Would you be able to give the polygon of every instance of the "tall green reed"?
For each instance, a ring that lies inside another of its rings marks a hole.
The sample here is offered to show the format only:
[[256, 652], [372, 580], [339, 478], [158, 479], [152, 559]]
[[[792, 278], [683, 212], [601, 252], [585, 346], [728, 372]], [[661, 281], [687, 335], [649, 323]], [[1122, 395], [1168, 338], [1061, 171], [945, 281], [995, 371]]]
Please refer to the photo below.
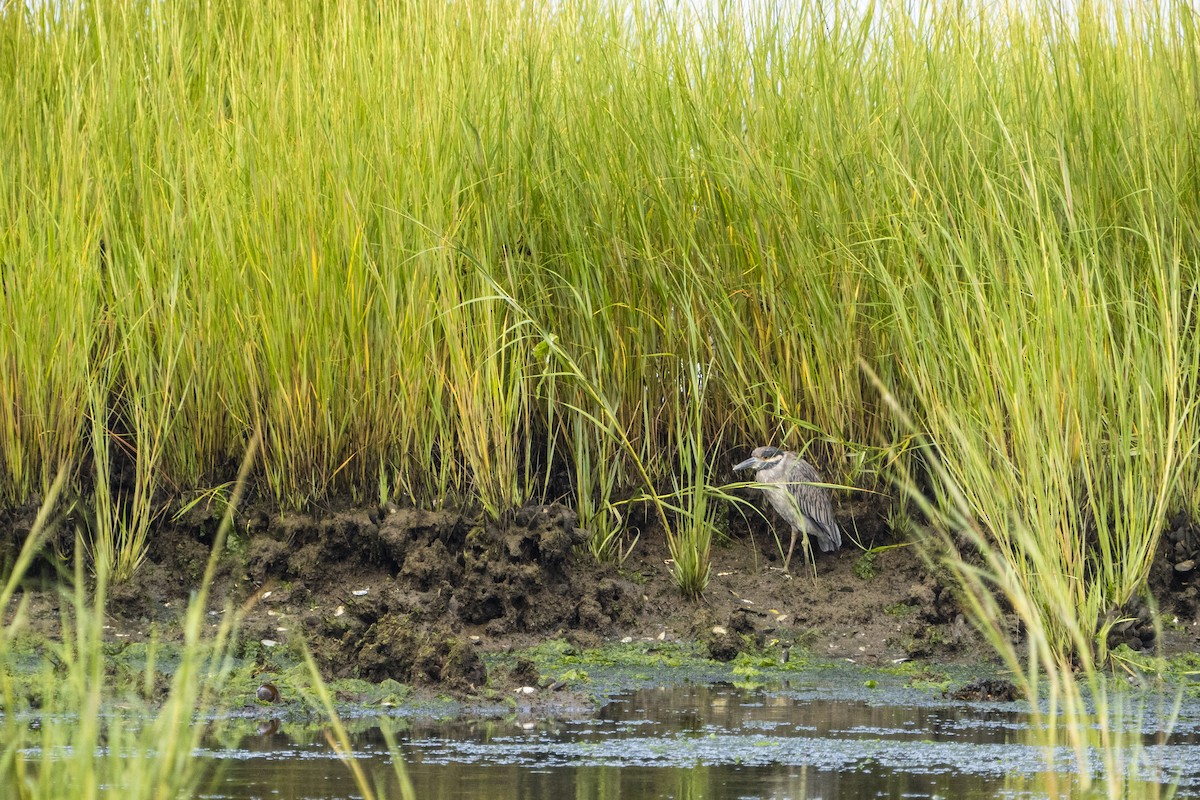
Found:
[[[24, 595], [15, 615], [0, 632], [0, 685], [8, 711], [3, 718], [4, 749], [0, 757], [0, 782], [8, 795], [21, 798], [102, 797], [115, 790], [131, 798], [163, 798], [189, 796], [196, 792], [202, 775], [195, 754], [206, 726], [196, 721], [211, 711], [232, 664], [228, 651], [237, 616], [226, 613], [216, 631], [208, 630], [207, 601], [217, 561], [232, 523], [232, 512], [241, 498], [257, 444], [253, 441], [239, 474], [231, 504], [222, 521], [203, 581], [186, 609], [180, 657], [162, 705], [154, 709], [148, 701], [158, 680], [153, 657], [146, 661], [144, 681], [146, 696], [119, 696], [112, 685], [105, 653], [106, 600], [111, 568], [105, 561], [96, 562], [94, 582], [89, 583], [82, 558], [77, 556], [70, 590], [65, 590], [62, 636], [44, 645], [51, 657], [44, 659], [34, 689], [39, 695], [39, 725], [30, 726], [22, 711], [27, 706], [10, 671], [14, 642], [25, 633], [26, 608]], [[53, 483], [0, 595], [7, 609], [51, 530], [50, 521], [67, 474], [64, 468]], [[37, 750], [37, 760], [29, 758], [30, 750]]]
[[[4, 441], [0, 496], [19, 503], [49, 485], [50, 469], [91, 449], [119, 448], [133, 470], [100, 517], [126, 527], [124, 564], [136, 564], [158, 493], [221, 482], [254, 428], [263, 430], [262, 487], [288, 506], [401, 491], [420, 503], [449, 496], [499, 514], [509, 506], [565, 490], [546, 478], [565, 463], [586, 521], [598, 527], [597, 553], [611, 553], [619, 505], [636, 494], [667, 496], [685, 477], [679, 455], [805, 435], [819, 440], [831, 482], [843, 479], [844, 452], [905, 436], [861, 376], [859, 360], [872, 365], [938, 446], [993, 546], [1097, 618], [1128, 600], [1143, 578], [1164, 514], [1196, 505], [1191, 405], [1197, 219], [1195, 22], [1185, 4], [1081, 3], [1071, 16], [1046, 3], [1010, 10], [953, 4], [715, 5], [698, 14], [645, 3], [343, 4], [208, 5], [202, 12], [150, 1], [128, 5], [66, 3], [58, 13], [9, 4], [0, 15], [0, 83], [13, 105], [0, 124], [4, 172], [0, 255], [11, 324], [0, 328], [0, 432]], [[715, 376], [702, 395], [677, 404], [676, 363], [709, 363]], [[1014, 526], [1038, 532], [1036, 553], [1011, 540]], [[547, 334], [557, 343], [550, 365], [539, 351]]]
[[[1143, 742], [1142, 718], [1153, 698], [1128, 696], [1122, 675], [1113, 676], [1087, 651], [1079, 656], [1078, 671], [1062, 641], [1064, 634], [1073, 642], [1088, 644], [1096, 621], [1058, 605], [1047, 611], [1047, 596], [1063, 603], [1064, 583], [1048, 579], [1044, 588], [1032, 589], [1023, 564], [1014, 564], [1007, 553], [992, 545], [990, 533], [973, 516], [968, 495], [948, 471], [938, 449], [926, 444], [923, 448], [933, 493], [920, 487], [910, 472], [897, 475], [902, 491], [924, 515], [924, 523], [916, 526], [916, 540], [924, 557], [946, 570], [957, 585], [958, 593], [973, 624], [1001, 658], [1029, 703], [1032, 723], [1029, 730], [1031, 743], [1044, 749], [1048, 770], [1037, 778], [1038, 790], [1055, 797], [1074, 790], [1109, 798], [1173, 796], [1167, 775], [1146, 779], [1142, 769], [1162, 771]], [[1158, 693], [1160, 736], [1169, 736], [1178, 712], [1178, 696], [1172, 710], [1164, 690]], [[1038, 549], [1038, 532], [1023, 527], [1010, 530], [1011, 538], [1031, 550]], [[1076, 773], [1066, 778], [1059, 777], [1058, 749], [1064, 745], [1072, 753]], [[894, 405], [897, 399], [881, 386], [886, 402]], [[893, 405], [899, 415], [911, 424], [905, 411]], [[1014, 623], [1020, 623], [1021, 636], [1013, 635]]]
[[[11, 505], [48, 490], [60, 463], [91, 464], [102, 560], [137, 566], [160, 492], [220, 483], [256, 428], [264, 433], [259, 483], [284, 505], [307, 505], [341, 492], [474, 502], [494, 514], [539, 494], [564, 492], [546, 479], [562, 463], [599, 556], [619, 554], [624, 507], [640, 497], [668, 538], [710, 530], [711, 454], [769, 441], [817, 438], [828, 479], [840, 483], [844, 452], [922, 434], [938, 449], [943, 497], [928, 513], [945, 514], [950, 498], [970, 539], [963, 586], [997, 593], [1037, 625], [1030, 679], [1104, 661], [1104, 624], [1142, 587], [1167, 513], [1197, 510], [1196, 303], [1200, 190], [1195, 13], [1185, 4], [1036, 3], [1017, 9], [956, 4], [714, 4], [701, 14], [645, 3], [342, 4], [176, 5], [147, 1], [125, 4], [4, 5], [0, 17], [0, 279], [7, 322], [0, 331], [0, 500]], [[915, 416], [910, 429], [882, 404], [858, 365], [866, 362]], [[712, 377], [701, 392], [683, 391], [680, 374], [701, 363]], [[950, 535], [932, 543], [954, 561], [963, 543]], [[1000, 618], [982, 598], [971, 607], [978, 622]], [[704, 535], [684, 547], [700, 566]]]
[[[150, 638], [143, 674], [129, 686], [113, 679], [106, 639], [109, 619], [106, 604], [111, 568], [105, 561], [96, 562], [94, 580], [89, 581], [83, 559], [77, 558], [63, 594], [62, 636], [40, 642], [44, 654], [37, 676], [21, 676], [15, 651], [28, 644], [28, 597], [24, 585], [32, 566], [51, 536], [68, 472], [62, 468], [52, 483], [32, 527], [0, 591], [0, 608], [15, 609], [0, 632], [0, 693], [6, 711], [0, 724], [0, 783], [6, 797], [27, 798], [96, 797], [173, 798], [194, 796], [203, 789], [206, 773], [197, 755], [203, 737], [210, 731], [236, 664], [231, 653], [242, 611], [226, 606], [218, 624], [212, 622], [209, 600], [218, 565], [260, 444], [252, 438], [217, 532], [203, 578], [189, 602], [182, 621], [183, 636], [169, 678], [156, 671], [157, 640]], [[331, 744], [339, 754], [347, 755], [350, 745], [329, 693], [311, 660], [313, 689], [330, 718]], [[401, 797], [413, 797], [399, 752], [390, 733], [385, 730]], [[384, 796], [383, 792], [372, 793], [365, 777], [351, 759], [350, 765], [366, 796]]]
[[[891, 192], [922, 199], [889, 219], [885, 239], [868, 256], [890, 311], [889, 328], [897, 349], [908, 354], [892, 375], [917, 407], [919, 424], [929, 434], [972, 513], [1046, 617], [1049, 638], [1062, 658], [1093, 658], [1097, 620], [1130, 600], [1144, 582], [1168, 509], [1178, 501], [1177, 482], [1194, 448], [1193, 392], [1197, 351], [1188, 335], [1196, 286], [1179, 248], [1179, 228], [1160, 216], [1159, 202], [1180, 203], [1176, 174], [1118, 147], [1111, 169], [1149, 201], [1121, 209], [1074, 182], [1080, 171], [1072, 154], [1071, 105], [1052, 109], [1040, 142], [1025, 132], [1023, 102], [1000, 108], [993, 102], [947, 126], [937, 143], [943, 170], [928, 170], [929, 157], [894, 150]], [[994, 62], [978, 30], [965, 29], [953, 48], [973, 47], [972, 69], [957, 73], [950, 89], [970, 98], [986, 98], [1006, 58], [1035, 99], [1074, 83], [1070, 71], [1038, 63], [1042, 51], [1069, 64], [1090, 54], [1088, 47], [1117, 50], [1139, 44], [1121, 24], [1088, 37], [1086, 13], [1077, 49], [1050, 39], [1031, 20], [1016, 18], [1009, 25], [1030, 44]], [[1140, 114], [1134, 96], [1108, 97], [1112, 117]], [[941, 219], [931, 217], [921, 206], [938, 197], [946, 205]], [[930, 60], [960, 58], [952, 48]]]

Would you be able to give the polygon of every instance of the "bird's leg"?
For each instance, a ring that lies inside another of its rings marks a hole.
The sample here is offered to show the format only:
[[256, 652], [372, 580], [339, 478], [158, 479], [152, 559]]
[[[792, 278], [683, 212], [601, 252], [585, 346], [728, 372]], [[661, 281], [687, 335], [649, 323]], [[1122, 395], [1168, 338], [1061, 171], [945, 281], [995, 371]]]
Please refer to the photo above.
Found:
[[784, 572], [790, 574], [789, 565], [798, 536], [798, 530], [795, 528], [791, 528], [791, 538], [788, 551], [785, 557]]
[[806, 530], [803, 534], [803, 539], [802, 546], [806, 564], [812, 565], [815, 577], [815, 554], [812, 549], [812, 545]]

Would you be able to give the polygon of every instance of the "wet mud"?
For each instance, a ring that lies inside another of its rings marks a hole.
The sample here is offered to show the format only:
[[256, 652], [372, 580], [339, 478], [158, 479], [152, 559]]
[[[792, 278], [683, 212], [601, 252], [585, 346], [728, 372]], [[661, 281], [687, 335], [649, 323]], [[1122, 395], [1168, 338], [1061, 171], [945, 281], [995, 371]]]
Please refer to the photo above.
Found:
[[[670, 580], [670, 554], [660, 533], [646, 530], [623, 564], [597, 564], [585, 550], [586, 535], [572, 510], [560, 504], [530, 505], [496, 521], [462, 511], [391, 507], [341, 507], [317, 513], [282, 513], [251, 502], [236, 519], [235, 531], [222, 557], [208, 612], [216, 620], [228, 608], [240, 609], [240, 656], [269, 662], [268, 654], [305, 644], [327, 679], [387, 681], [459, 694], [537, 684], [544, 679], [527, 663], [489, 675], [484, 656], [559, 638], [581, 649], [615, 641], [698, 642], [709, 658], [727, 663], [745, 652], [801, 653], [868, 666], [885, 666], [926, 659], [976, 663], [992, 661], [991, 652], [972, 631], [948, 583], [887, 527], [888, 508], [868, 499], [849, 498], [837, 510], [847, 540], [840, 552], [817, 554], [813, 566], [795, 558], [791, 575], [782, 571], [778, 543], [763, 519], [730, 518], [727, 535], [713, 543], [711, 582], [701, 598], [686, 600]], [[114, 643], [177, 638], [188, 597], [200, 582], [223, 509], [197, 504], [176, 518], [166, 515], [154, 533], [147, 561], [130, 582], [111, 587], [107, 609]], [[1200, 554], [1196, 530], [1180, 522], [1165, 537], [1151, 582], [1161, 610], [1179, 620], [1164, 638], [1175, 650], [1196, 648], [1197, 584], [1178, 564]], [[60, 533], [25, 586], [33, 628], [54, 635], [61, 624], [60, 594], [52, 586], [62, 575], [49, 565], [69, 549], [71, 537]], [[32, 523], [33, 508], [6, 512], [0, 522], [9, 561]], [[1112, 633], [1112, 646], [1133, 637], [1148, 647], [1147, 611], [1136, 609]]]
[[461, 692], [477, 691], [489, 681], [480, 650], [515, 636], [525, 638], [581, 628], [604, 633], [633, 620], [641, 608], [640, 595], [612, 569], [580, 569], [576, 551], [586, 538], [573, 512], [560, 504], [524, 507], [502, 522], [473, 519], [456, 512], [395, 508], [341, 511], [320, 519], [307, 515], [286, 515], [273, 521], [247, 544], [242, 582], [259, 600], [242, 628], [249, 639], [275, 642], [297, 625], [326, 677], [384, 680]]

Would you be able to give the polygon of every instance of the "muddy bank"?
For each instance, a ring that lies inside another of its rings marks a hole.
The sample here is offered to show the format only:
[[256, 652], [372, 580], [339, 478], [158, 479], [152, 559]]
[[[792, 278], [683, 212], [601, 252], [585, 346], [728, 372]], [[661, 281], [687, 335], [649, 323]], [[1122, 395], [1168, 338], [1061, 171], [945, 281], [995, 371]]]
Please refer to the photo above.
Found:
[[345, 511], [320, 520], [301, 515], [282, 517], [248, 545], [242, 582], [259, 600], [259, 608], [248, 618], [244, 631], [250, 639], [277, 641], [296, 630], [306, 638], [324, 671], [333, 678], [353, 677], [466, 690], [483, 686], [487, 677], [477, 650], [503, 639], [574, 629], [605, 630], [634, 621], [640, 610], [640, 597], [612, 571], [579, 569], [572, 551], [586, 539], [571, 511], [557, 505], [522, 508], [506, 524], [484, 523], [453, 512], [390, 508], [380, 512]]
[[[303, 638], [328, 677], [382, 680], [468, 692], [488, 681], [479, 654], [561, 637], [583, 647], [626, 637], [659, 640], [703, 639], [715, 659], [728, 660], [741, 651], [771, 644], [807, 647], [822, 656], [848, 657], [866, 664], [957, 652], [969, 642], [968, 630], [949, 591], [924, 569], [910, 546], [869, 553], [865, 549], [892, 542], [878, 507], [842, 505], [849, 540], [841, 552], [819, 555], [814, 574], [797, 561], [790, 576], [779, 569], [778, 546], [767, 528], [735, 519], [732, 536], [713, 545], [713, 581], [700, 600], [684, 600], [669, 579], [669, 555], [660, 534], [646, 532], [623, 565], [598, 565], [583, 548], [586, 537], [571, 509], [556, 504], [525, 507], [498, 522], [454, 511], [407, 508], [343, 508], [319, 514], [279, 513], [251, 505], [239, 516], [212, 593], [212, 614], [228, 604], [248, 608], [241, 627], [246, 653], [284, 648]], [[108, 605], [113, 638], [138, 642], [153, 629], [170, 639], [189, 595], [200, 579], [219, 521], [219, 509], [198, 506], [156, 530], [147, 561], [130, 582], [112, 588]], [[44, 590], [33, 605], [34, 624], [58, 622], [57, 595]], [[7, 520], [11, 544], [19, 543], [26, 516]]]
[[[978, 662], [992, 657], [970, 628], [951, 589], [922, 563], [913, 547], [893, 538], [884, 508], [864, 500], [848, 500], [837, 511], [848, 541], [840, 552], [818, 554], [814, 572], [797, 559], [790, 576], [779, 569], [778, 545], [765, 522], [739, 518], [730, 521], [730, 537], [713, 544], [711, 582], [702, 599], [684, 600], [669, 578], [669, 555], [661, 535], [648, 530], [623, 565], [598, 565], [583, 548], [586, 537], [571, 509], [555, 504], [524, 507], [498, 522], [451, 510], [343, 507], [319, 514], [279, 513], [252, 504], [239, 516], [211, 594], [213, 625], [228, 604], [244, 610], [238, 655], [259, 660], [267, 670], [279, 654], [309, 646], [326, 678], [382, 681], [468, 694], [485, 687], [533, 685], [543, 677], [525, 667], [488, 671], [481, 656], [558, 638], [582, 648], [624, 639], [652, 642], [700, 641], [714, 660], [728, 661], [742, 652], [768, 648], [884, 666], [914, 659]], [[196, 507], [155, 531], [148, 560], [132, 581], [112, 588], [108, 608], [112, 640], [128, 642], [178, 637], [181, 614], [201, 576], [219, 520], [219, 509]], [[33, 628], [54, 635], [60, 623], [58, 594], [51, 588], [53, 570], [27, 582]], [[1195, 588], [1172, 569], [1155, 569], [1155, 585], [1167, 613], [1196, 611]], [[1169, 630], [1167, 645], [1191, 650], [1197, 642], [1195, 620], [1189, 617]], [[3, 524], [11, 545], [19, 543], [32, 515], [9, 512]], [[1183, 532], [1164, 538], [1162, 561], [1178, 558]]]

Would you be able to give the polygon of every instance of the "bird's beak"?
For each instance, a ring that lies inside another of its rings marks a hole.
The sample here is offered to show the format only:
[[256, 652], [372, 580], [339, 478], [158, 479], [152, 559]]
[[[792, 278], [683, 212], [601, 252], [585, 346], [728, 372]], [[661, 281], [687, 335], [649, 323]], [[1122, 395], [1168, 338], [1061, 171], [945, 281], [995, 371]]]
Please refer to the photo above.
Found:
[[733, 467], [733, 471], [740, 471], [749, 468], [758, 466], [761, 463], [757, 457], [752, 457], [742, 462], [741, 462]]

